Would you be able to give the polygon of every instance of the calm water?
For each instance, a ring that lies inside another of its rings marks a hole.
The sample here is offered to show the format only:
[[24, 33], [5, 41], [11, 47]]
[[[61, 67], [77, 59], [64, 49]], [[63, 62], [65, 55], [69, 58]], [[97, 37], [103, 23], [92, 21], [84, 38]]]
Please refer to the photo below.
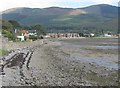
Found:
[[[71, 59], [75, 59], [79, 60], [79, 61], [84, 63], [88, 62], [89, 63], [93, 63], [102, 67], [104, 67], [110, 70], [115, 69], [113, 70], [118, 70], [118, 63], [116, 63], [112, 61], [111, 61], [108, 59], [109, 57], [108, 58], [104, 57], [101, 58], [101, 57], [94, 58], [88, 57], [81, 58], [80, 56], [75, 53], [74, 55], [73, 53], [73, 56], [74, 58], [71, 57]], [[88, 46], [91, 47], [98, 49], [118, 49], [118, 46], [97, 46], [93, 45], [95, 46]], [[62, 45], [66, 46], [77, 47], [83, 47], [83, 44], [82, 46], [79, 44], [69, 43], [65, 43]]]
[[120, 46], [92, 46], [99, 49], [116, 49], [120, 48]]
[[[102, 57], [97, 57], [93, 58], [89, 57], [85, 57], [83, 58], [82, 56], [82, 58], [78, 55], [77, 54], [73, 54], [71, 58], [69, 59], [73, 60], [77, 60], [83, 63], [89, 63], [94, 64], [101, 67], [104, 67], [110, 70], [118, 70], [118, 63], [116, 63], [108, 59], [109, 57], [108, 58], [104, 57], [100, 58]], [[73, 59], [73, 57], [74, 57], [74, 58]]]
[[[115, 45], [111, 45], [109, 46], [110, 45], [106, 46], [108, 45], [103, 46], [99, 45], [101, 46], [95, 45], [90, 45], [92, 46], [86, 45], [89, 47], [99, 49], [116, 49], [120, 48], [120, 46]], [[77, 44], [71, 43], [65, 43], [62, 45], [67, 46], [80, 47], [84, 47], [84, 45]]]
[[118, 64], [114, 62], [109, 60], [106, 58], [102, 59], [104, 58], [78, 58], [80, 61], [85, 63], [86, 62], [92, 63], [106, 68], [112, 70], [112, 69], [117, 70], [118, 68]]

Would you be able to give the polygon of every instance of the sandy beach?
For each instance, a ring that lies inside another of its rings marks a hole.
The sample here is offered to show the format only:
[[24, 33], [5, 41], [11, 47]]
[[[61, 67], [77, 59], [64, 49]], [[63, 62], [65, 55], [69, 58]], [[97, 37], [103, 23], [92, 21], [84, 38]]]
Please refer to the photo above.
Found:
[[[117, 44], [118, 43], [116, 38], [111, 39], [109, 38], [103, 39], [99, 39], [99, 42], [96, 38], [94, 39], [46, 39], [33, 42], [25, 43], [17, 43], [15, 44], [11, 43], [4, 45], [6, 44], [2, 45], [7, 49], [10, 50], [14, 50], [18, 48], [22, 49], [24, 48], [23, 52], [24, 51], [30, 51], [31, 49], [32, 53], [31, 56], [27, 55], [32, 58], [27, 58], [27, 57], [22, 60], [21, 58], [14, 60], [14, 64], [19, 59], [19, 63], [9, 67], [7, 64], [4, 68], [5, 75], [2, 76], [2, 85], [5, 86], [117, 86], [118, 84], [118, 49], [116, 48]], [[17, 65], [21, 62], [24, 62], [20, 65]], [[13, 59], [12, 61], [9, 63], [13, 63]], [[108, 46], [106, 47], [101, 47], [103, 46]]]

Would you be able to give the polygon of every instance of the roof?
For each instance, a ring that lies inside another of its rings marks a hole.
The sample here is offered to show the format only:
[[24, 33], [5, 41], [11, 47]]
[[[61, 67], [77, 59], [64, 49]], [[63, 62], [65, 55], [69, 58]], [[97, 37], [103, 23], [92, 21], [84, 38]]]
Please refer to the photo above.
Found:
[[28, 34], [29, 33], [28, 30], [19, 30], [17, 31], [24, 34]]
[[28, 30], [29, 33], [35, 33], [37, 31], [35, 30]]

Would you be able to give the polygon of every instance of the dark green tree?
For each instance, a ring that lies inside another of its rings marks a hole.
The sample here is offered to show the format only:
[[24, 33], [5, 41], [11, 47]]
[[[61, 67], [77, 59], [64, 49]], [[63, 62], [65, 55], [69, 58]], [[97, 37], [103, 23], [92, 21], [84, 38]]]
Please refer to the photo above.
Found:
[[12, 24], [13, 28], [20, 28], [21, 26], [18, 22], [13, 20], [9, 20], [8, 22]]
[[37, 25], [30, 27], [35, 30], [36, 30], [36, 31], [38, 35], [38, 36], [43, 35], [45, 35], [45, 28], [42, 28], [44, 27], [38, 24]]
[[1, 26], [2, 24], [2, 29], [3, 29], [7, 30], [12, 31], [12, 27], [13, 28], [11, 23], [7, 21], [3, 20], [2, 21], [2, 22]]

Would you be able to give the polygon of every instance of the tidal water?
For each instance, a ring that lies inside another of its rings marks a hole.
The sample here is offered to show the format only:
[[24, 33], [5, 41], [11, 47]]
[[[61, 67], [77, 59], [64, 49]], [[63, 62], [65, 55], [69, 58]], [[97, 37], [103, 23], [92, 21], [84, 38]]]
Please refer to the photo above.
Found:
[[[81, 62], [86, 63], [91, 63], [99, 66], [104, 67], [110, 70], [118, 70], [118, 63], [116, 63], [112, 61], [109, 59], [108, 58], [110, 57], [101, 57], [103, 58], [99, 57], [91, 57], [93, 58], [89, 57], [86, 57], [82, 58], [78, 55], [75, 53], [74, 52], [72, 56], [75, 58], [70, 57], [72, 58], [70, 59], [76, 59]], [[96, 49], [118, 49], [118, 46], [99, 46], [95, 45], [97, 46], [93, 45], [91, 46], [86, 46], [89, 47]], [[80, 48], [81, 47], [85, 47], [83, 45], [71, 43], [64, 43], [64, 46], [78, 47]]]

